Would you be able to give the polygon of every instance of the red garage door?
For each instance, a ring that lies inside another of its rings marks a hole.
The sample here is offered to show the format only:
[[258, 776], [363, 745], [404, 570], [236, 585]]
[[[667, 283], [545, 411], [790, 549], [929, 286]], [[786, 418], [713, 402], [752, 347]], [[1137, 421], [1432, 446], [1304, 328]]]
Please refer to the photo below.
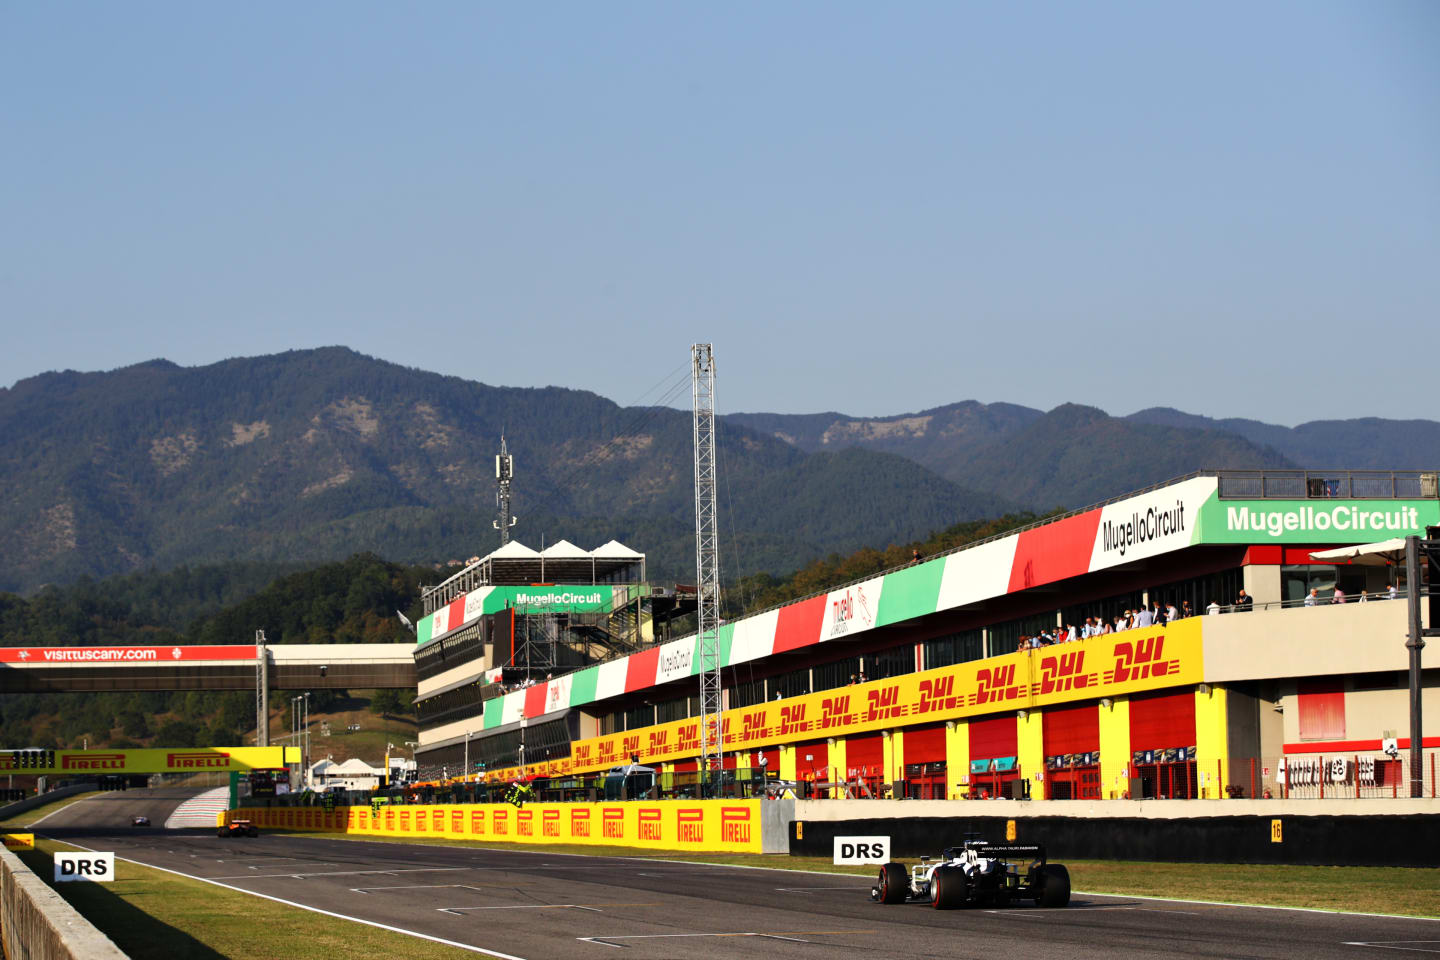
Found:
[[970, 722], [968, 726], [969, 734], [969, 756], [973, 760], [1013, 757], [1017, 755], [1017, 721], [1015, 715], [1010, 715]]
[[1300, 679], [1298, 689], [1298, 732], [1301, 740], [1344, 740], [1346, 735], [1344, 686], [1341, 678]]
[[945, 730], [944, 723], [922, 727], [908, 728], [904, 731], [902, 743], [904, 765], [927, 763], [944, 762], [946, 758]]
[[1043, 716], [1043, 748], [1046, 757], [1099, 751], [1098, 722], [1098, 704], [1084, 705], [1046, 709]]
[[846, 742], [846, 766], [858, 774], [863, 768], [867, 776], [877, 776], [882, 773], [883, 763], [883, 743], [881, 733], [849, 737]]
[[1184, 692], [1132, 696], [1130, 703], [1130, 720], [1131, 750], [1135, 751], [1194, 746], [1196, 742], [1195, 701], [1193, 692], [1187, 688]]

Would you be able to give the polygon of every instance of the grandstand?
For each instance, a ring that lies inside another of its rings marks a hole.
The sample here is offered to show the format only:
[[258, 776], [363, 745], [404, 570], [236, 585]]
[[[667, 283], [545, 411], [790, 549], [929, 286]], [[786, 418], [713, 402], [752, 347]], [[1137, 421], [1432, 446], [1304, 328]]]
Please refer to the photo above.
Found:
[[[815, 795], [907, 796], [934, 799], [1003, 795], [1053, 798], [1202, 797], [1405, 792], [1408, 715], [1405, 593], [1413, 588], [1394, 567], [1317, 559], [1313, 554], [1341, 546], [1426, 533], [1440, 523], [1435, 471], [1217, 471], [1195, 474], [743, 618], [721, 628], [727, 769], [765, 769]], [[695, 773], [699, 751], [695, 637], [667, 638], [666, 625], [693, 608], [693, 595], [643, 585], [643, 557], [619, 555], [614, 543], [589, 554], [564, 543], [542, 576], [561, 571], [581, 587], [505, 581], [540, 574], [542, 554], [510, 544], [428, 594], [417, 650], [421, 777], [482, 765], [491, 780], [525, 774], [577, 778], [638, 758], [672, 787]], [[1425, 671], [1424, 709], [1440, 710], [1436, 669]], [[1159, 607], [1161, 623], [1134, 617], [1113, 633], [1116, 618]], [[1424, 763], [1433, 768], [1440, 738], [1426, 738]], [[1112, 632], [1085, 638], [1103, 620]], [[530, 683], [507, 691], [495, 679]]]

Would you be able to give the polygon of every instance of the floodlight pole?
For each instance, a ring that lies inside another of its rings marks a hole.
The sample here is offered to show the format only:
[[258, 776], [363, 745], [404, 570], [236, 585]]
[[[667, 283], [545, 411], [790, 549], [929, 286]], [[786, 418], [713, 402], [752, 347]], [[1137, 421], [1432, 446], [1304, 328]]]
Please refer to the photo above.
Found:
[[1410, 797], [1415, 798], [1424, 797], [1421, 653], [1425, 645], [1421, 606], [1421, 542], [1419, 536], [1406, 536], [1405, 551], [1409, 636], [1406, 644], [1409, 654], [1410, 781]]

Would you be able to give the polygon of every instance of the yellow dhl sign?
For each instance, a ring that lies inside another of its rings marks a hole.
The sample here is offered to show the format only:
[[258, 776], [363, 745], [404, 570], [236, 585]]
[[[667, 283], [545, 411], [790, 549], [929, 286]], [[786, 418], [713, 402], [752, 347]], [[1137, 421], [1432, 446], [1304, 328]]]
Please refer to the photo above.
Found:
[[[213, 747], [209, 748], [155, 748], [100, 750], [60, 750], [28, 751], [0, 750], [0, 773], [117, 775], [126, 774], [247, 771], [253, 769], [275, 769], [300, 760], [298, 747]], [[44, 755], [37, 764], [36, 755]]]
[[509, 804], [434, 805], [394, 805], [383, 807], [375, 818], [369, 807], [338, 808], [328, 813], [319, 808], [256, 808], [233, 811], [230, 818], [252, 820], [261, 828], [341, 832], [352, 835], [483, 840], [540, 844], [573, 844], [719, 852], [763, 852], [759, 800], [708, 800], [607, 803], [531, 803], [519, 808]]
[[34, 833], [10, 833], [8, 834], [0, 834], [0, 841], [5, 849], [18, 850], [33, 850], [35, 846]]
[[[984, 715], [1006, 710], [1031, 709], [1085, 699], [1116, 696], [1200, 682], [1204, 678], [1200, 618], [1191, 618], [1170, 624], [1057, 645], [726, 711], [723, 717], [723, 740], [727, 751]], [[690, 719], [574, 742], [567, 774], [614, 768], [637, 754], [643, 764], [698, 756], [700, 752], [700, 720]]]

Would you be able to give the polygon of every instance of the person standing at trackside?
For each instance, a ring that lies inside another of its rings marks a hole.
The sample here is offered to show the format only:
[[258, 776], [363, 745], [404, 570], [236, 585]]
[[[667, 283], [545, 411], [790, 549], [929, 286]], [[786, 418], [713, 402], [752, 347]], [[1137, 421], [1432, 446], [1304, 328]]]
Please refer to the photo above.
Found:
[[1253, 599], [1243, 588], [1239, 592], [1238, 598], [1235, 604], [1235, 612], [1251, 612], [1253, 609]]

